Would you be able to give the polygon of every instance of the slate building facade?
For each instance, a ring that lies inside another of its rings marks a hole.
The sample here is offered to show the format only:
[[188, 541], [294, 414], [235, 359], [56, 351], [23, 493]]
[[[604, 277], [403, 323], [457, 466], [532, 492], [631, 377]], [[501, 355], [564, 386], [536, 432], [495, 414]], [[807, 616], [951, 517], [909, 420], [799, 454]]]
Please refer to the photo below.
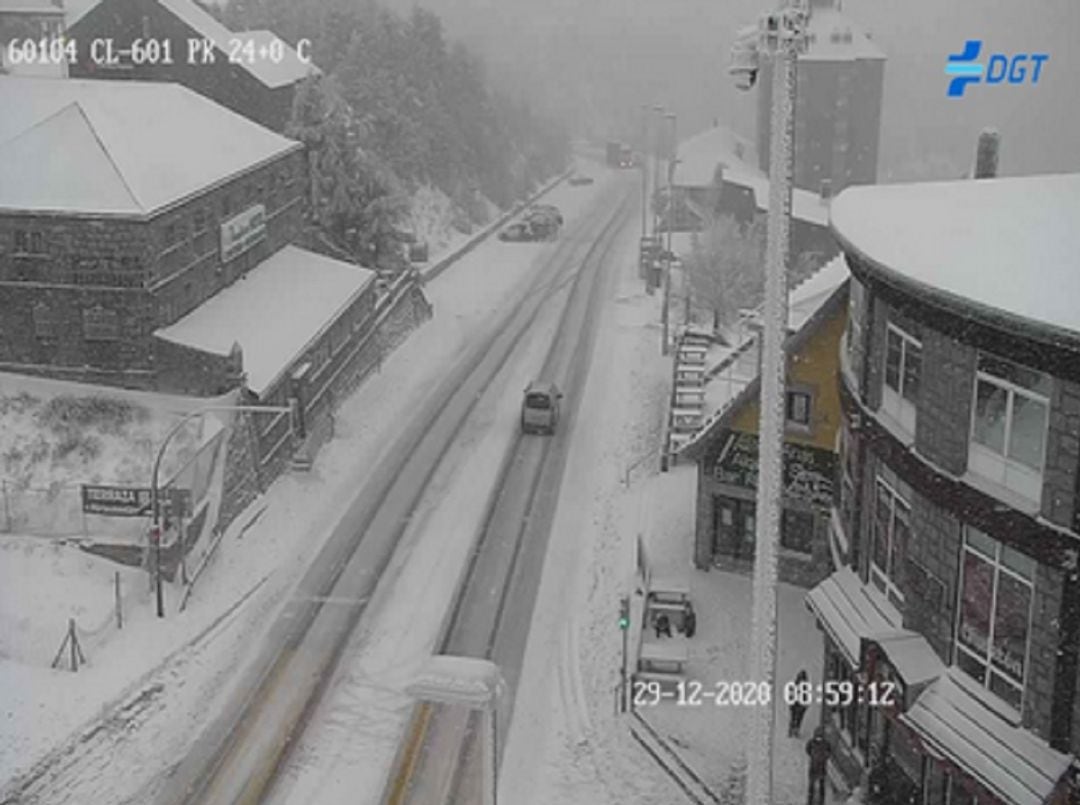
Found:
[[[1080, 175], [850, 189], [834, 202], [832, 222], [853, 274], [839, 381], [843, 410], [832, 539], [840, 567], [807, 597], [826, 635], [825, 678], [840, 680], [892, 679], [901, 691], [895, 707], [851, 706], [825, 709], [839, 774], [853, 784], [864, 774], [894, 797], [875, 800], [926, 803], [1061, 803], [1077, 801], [1075, 756], [1080, 750], [1080, 577], [1076, 560], [1080, 551], [1080, 319], [1055, 297], [1076, 286], [1074, 235], [1060, 231], [1060, 208], [1079, 210]], [[1009, 283], [1034, 281], [1023, 266], [1037, 266], [1047, 287], [1022, 294]], [[898, 237], [883, 238], [873, 230], [872, 218], [897, 221]], [[1015, 219], [1017, 201], [1038, 208]]]

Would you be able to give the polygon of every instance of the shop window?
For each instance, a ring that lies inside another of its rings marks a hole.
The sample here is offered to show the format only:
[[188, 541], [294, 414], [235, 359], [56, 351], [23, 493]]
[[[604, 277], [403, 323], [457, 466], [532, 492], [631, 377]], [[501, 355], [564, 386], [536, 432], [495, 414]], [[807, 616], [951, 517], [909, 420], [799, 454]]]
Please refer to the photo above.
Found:
[[1028, 557], [996, 541], [969, 525], [965, 528], [960, 575], [960, 587], [956, 634], [956, 665], [1020, 713], [1021, 709], [1026, 670], [1036, 562]]
[[809, 427], [811, 410], [811, 394], [804, 391], [787, 391], [786, 418], [788, 423], [803, 427]]
[[910, 536], [910, 503], [880, 476], [876, 480], [876, 498], [872, 540], [871, 565], [870, 577], [874, 584], [900, 609], [903, 605], [903, 568]]
[[781, 546], [786, 549], [806, 554], [812, 553], [815, 518], [813, 512], [786, 508], [783, 512], [781, 535]]
[[920, 342], [910, 335], [894, 325], [889, 324], [887, 331], [885, 366], [885, 376], [882, 400], [882, 409], [887, 413], [910, 435], [915, 432], [916, 410], [921, 371], [922, 355], [922, 347]]
[[1049, 376], [985, 354], [979, 354], [976, 374], [969, 455], [969, 469], [974, 473], [1021, 495], [1037, 505], [1041, 500], [1042, 480], [1048, 425], [1051, 380]]
[[45, 243], [43, 233], [39, 231], [15, 230], [14, 237], [14, 249], [15, 253], [28, 254], [45, 254]]

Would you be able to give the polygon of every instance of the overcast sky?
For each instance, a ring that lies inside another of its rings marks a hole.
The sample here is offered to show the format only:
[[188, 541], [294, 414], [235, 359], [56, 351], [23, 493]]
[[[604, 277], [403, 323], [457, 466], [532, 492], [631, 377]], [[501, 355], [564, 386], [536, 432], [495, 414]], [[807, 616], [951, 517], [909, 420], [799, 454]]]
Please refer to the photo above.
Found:
[[[979, 130], [995, 125], [1002, 134], [1000, 173], [1006, 175], [1080, 170], [1080, 0], [903, 0], [842, 0], [843, 11], [868, 30], [887, 54], [879, 177], [883, 180], [962, 172], [969, 167]], [[450, 36], [462, 39], [485, 56], [494, 79], [529, 87], [538, 107], [557, 108], [579, 131], [603, 138], [621, 126], [633, 130], [641, 103], [660, 103], [678, 113], [680, 138], [701, 130], [717, 118], [749, 136], [753, 134], [753, 93], [738, 93], [726, 73], [733, 31], [773, 4], [754, 0], [420, 0], [444, 19]], [[988, 52], [1048, 52], [1039, 84], [976, 86], [959, 99], [947, 99], [944, 67], [948, 53], [958, 52], [967, 38], [983, 38], [983, 62]], [[415, 0], [386, 0], [400, 10], [407, 10]]]

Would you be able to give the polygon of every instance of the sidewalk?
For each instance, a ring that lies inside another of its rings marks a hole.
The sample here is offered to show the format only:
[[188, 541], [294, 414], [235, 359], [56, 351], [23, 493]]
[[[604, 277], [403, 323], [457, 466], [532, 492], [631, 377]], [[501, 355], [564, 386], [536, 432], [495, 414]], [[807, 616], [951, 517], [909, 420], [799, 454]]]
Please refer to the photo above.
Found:
[[[668, 472], [635, 482], [646, 555], [653, 577], [686, 583], [697, 614], [697, 634], [688, 640], [680, 635], [660, 640], [687, 641], [690, 653], [685, 680], [700, 682], [704, 691], [713, 691], [720, 682], [753, 682], [746, 677], [746, 658], [749, 651], [753, 579], [747, 576], [715, 570], [703, 571], [693, 568], [690, 558], [692, 549], [696, 466], [680, 465]], [[776, 708], [776, 734], [774, 738], [774, 801], [779, 805], [801, 805], [807, 798], [806, 744], [820, 720], [820, 707], [807, 710], [798, 739], [787, 737], [788, 710], [783, 702], [783, 685], [804, 668], [813, 682], [822, 674], [823, 639], [803, 601], [807, 590], [783, 583], [778, 587], [778, 632], [777, 675], [772, 697]], [[717, 706], [712, 699], [703, 699], [698, 706], [680, 706], [670, 699], [638, 711], [715, 792], [728, 788], [741, 765], [749, 711]], [[844, 801], [827, 789], [827, 805]], [[651, 630], [643, 635], [646, 642], [657, 641]]]

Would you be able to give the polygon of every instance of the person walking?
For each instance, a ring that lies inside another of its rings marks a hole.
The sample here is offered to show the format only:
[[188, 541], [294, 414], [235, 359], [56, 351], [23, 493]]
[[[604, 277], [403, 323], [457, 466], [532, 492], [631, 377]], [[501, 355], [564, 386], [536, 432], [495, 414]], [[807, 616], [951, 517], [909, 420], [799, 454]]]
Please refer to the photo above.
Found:
[[662, 636], [672, 637], [671, 623], [667, 614], [660, 614], [655, 621], [655, 626], [656, 636], [658, 639]]
[[831, 748], [825, 736], [825, 730], [823, 726], [818, 726], [815, 730], [813, 737], [807, 742], [806, 751], [809, 758], [809, 782], [808, 805], [825, 805], [825, 784], [828, 762], [831, 756]]
[[797, 674], [794, 681], [795, 695], [792, 702], [789, 707], [789, 720], [788, 737], [799, 737], [802, 721], [808, 708], [800, 694], [803, 684], [808, 682], [808, 676], [806, 671], [802, 669]]
[[696, 632], [696, 614], [692, 604], [687, 602], [684, 617], [684, 633], [687, 638], [692, 638]]

